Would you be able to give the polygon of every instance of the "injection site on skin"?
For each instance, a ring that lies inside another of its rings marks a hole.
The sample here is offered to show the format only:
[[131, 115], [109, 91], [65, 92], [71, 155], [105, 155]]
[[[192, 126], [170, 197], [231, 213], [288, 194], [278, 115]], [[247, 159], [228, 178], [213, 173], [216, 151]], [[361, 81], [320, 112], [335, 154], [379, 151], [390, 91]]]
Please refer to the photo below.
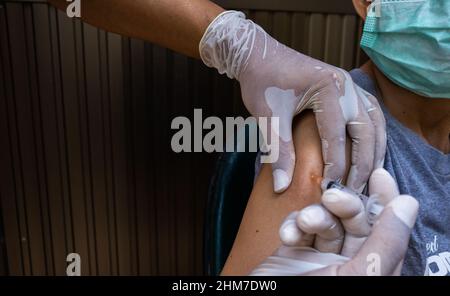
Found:
[[[341, 179], [345, 171], [345, 141], [347, 125], [358, 122], [368, 127], [364, 129], [355, 128], [352, 137], [358, 143], [352, 151], [358, 157], [353, 157], [355, 167], [352, 174], [352, 184], [359, 189], [370, 177], [359, 168], [373, 168], [374, 164], [380, 163], [385, 151], [385, 137], [380, 135], [386, 132], [382, 129], [375, 130], [375, 126], [384, 127], [382, 111], [376, 100], [371, 101], [371, 111], [378, 115], [369, 117], [362, 101], [364, 98], [356, 91], [353, 82], [347, 72], [304, 55], [280, 43], [269, 35], [259, 26], [246, 18], [244, 12], [228, 11], [222, 13], [209, 25], [199, 44], [200, 57], [207, 66], [216, 68], [218, 72], [239, 80], [244, 104], [252, 116], [259, 118], [264, 117], [279, 117], [278, 151], [279, 156], [272, 164], [273, 185], [274, 191], [280, 193], [287, 189], [292, 181], [295, 163], [295, 153], [292, 137], [292, 121], [296, 115], [308, 109], [314, 111], [322, 143], [322, 152], [325, 164], [324, 176], [336, 180]], [[269, 126], [271, 130], [278, 130]], [[377, 158], [374, 163], [374, 154]]]

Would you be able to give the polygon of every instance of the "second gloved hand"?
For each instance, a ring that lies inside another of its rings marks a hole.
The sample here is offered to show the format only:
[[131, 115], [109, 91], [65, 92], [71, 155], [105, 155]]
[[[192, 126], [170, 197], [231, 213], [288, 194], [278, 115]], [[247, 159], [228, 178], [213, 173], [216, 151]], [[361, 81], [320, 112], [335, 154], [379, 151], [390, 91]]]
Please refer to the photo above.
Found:
[[279, 143], [279, 151], [270, 151], [278, 156], [272, 162], [275, 192], [281, 192], [287, 189], [291, 182], [295, 163], [295, 154], [292, 137], [292, 121], [295, 115], [306, 109], [312, 109], [315, 113], [317, 123], [322, 142], [323, 157], [325, 164], [324, 176], [334, 180], [343, 179], [345, 166], [345, 144], [347, 131], [353, 141], [351, 160], [352, 165], [347, 182], [348, 187], [361, 191], [367, 181], [370, 173], [375, 168], [382, 167], [386, 145], [385, 124], [383, 114], [375, 98], [354, 84], [348, 73], [341, 69], [329, 65], [301, 54], [275, 40], [260, 27], [251, 21], [246, 19], [244, 13], [233, 11], [227, 11], [218, 16], [209, 26], [200, 43], [200, 54], [205, 64], [215, 68], [240, 82], [244, 103], [251, 114], [256, 117], [279, 118], [279, 125], [270, 119], [268, 130], [275, 132]]
[[365, 209], [361, 200], [356, 196], [334, 189], [327, 190], [322, 197], [322, 203], [313, 205], [291, 214], [286, 219], [280, 229], [280, 237], [284, 245], [254, 270], [251, 275], [371, 275], [399, 275], [407, 248], [411, 231], [415, 222], [418, 210], [418, 202], [410, 196], [399, 195], [395, 180], [383, 169], [378, 169], [372, 175], [369, 182], [370, 195], [377, 199], [378, 204], [385, 206], [383, 210], [373, 226], [368, 224]]

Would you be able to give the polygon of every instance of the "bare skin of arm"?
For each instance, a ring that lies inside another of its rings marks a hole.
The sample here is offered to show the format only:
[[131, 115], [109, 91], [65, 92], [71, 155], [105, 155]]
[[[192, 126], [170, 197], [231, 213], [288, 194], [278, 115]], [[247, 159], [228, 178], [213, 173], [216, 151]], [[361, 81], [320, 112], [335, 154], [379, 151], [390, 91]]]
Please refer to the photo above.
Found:
[[[225, 10], [208, 0], [162, 0], [158, 1], [152, 0], [89, 0], [81, 2], [81, 18], [86, 22], [102, 29], [119, 34], [152, 42], [168, 48], [191, 57], [199, 58], [199, 54], [198, 45], [207, 27], [214, 19], [219, 14]], [[65, 0], [48, 0], [51, 4], [65, 11], [68, 4], [71, 4]]]
[[319, 201], [322, 193], [319, 184], [311, 176], [322, 176], [323, 170], [323, 164], [320, 140], [313, 113], [306, 113], [294, 121], [294, 134], [295, 152], [297, 156], [292, 184], [283, 194], [275, 194], [272, 190], [272, 178], [270, 166], [265, 165], [258, 178], [251, 195], [232, 249], [221, 275], [247, 275], [259, 264], [276, 250], [281, 244], [278, 234], [280, 225], [289, 213], [303, 208]]

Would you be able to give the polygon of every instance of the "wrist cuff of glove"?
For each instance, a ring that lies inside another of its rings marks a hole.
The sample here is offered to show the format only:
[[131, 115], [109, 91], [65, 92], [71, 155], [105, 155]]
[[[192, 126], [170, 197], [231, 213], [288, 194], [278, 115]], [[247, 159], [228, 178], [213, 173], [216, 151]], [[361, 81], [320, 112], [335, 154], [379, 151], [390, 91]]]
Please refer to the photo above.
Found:
[[241, 71], [245, 68], [253, 46], [256, 30], [256, 26], [252, 21], [247, 20], [244, 13], [230, 10], [219, 14], [211, 23], [206, 30], [199, 44], [199, 51], [201, 59], [207, 66], [216, 68], [220, 74], [226, 74], [230, 79], [238, 78]]

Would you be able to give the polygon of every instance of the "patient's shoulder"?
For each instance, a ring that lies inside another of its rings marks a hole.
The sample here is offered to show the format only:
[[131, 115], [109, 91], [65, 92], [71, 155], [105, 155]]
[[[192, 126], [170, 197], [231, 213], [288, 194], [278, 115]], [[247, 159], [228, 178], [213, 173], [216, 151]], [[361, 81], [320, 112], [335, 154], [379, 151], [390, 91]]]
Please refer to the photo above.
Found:
[[250, 198], [237, 236], [223, 272], [224, 275], [242, 275], [247, 274], [260, 262], [272, 253], [280, 244], [278, 236], [278, 229], [285, 216], [292, 211], [301, 209], [308, 205], [319, 201], [321, 193], [319, 185], [311, 178], [312, 174], [322, 176], [323, 164], [321, 150], [321, 144], [313, 113], [307, 112], [294, 121], [294, 130], [293, 135], [296, 154], [296, 164], [292, 184], [283, 194], [275, 194], [273, 190], [272, 177], [270, 165], [264, 165], [258, 177]]

